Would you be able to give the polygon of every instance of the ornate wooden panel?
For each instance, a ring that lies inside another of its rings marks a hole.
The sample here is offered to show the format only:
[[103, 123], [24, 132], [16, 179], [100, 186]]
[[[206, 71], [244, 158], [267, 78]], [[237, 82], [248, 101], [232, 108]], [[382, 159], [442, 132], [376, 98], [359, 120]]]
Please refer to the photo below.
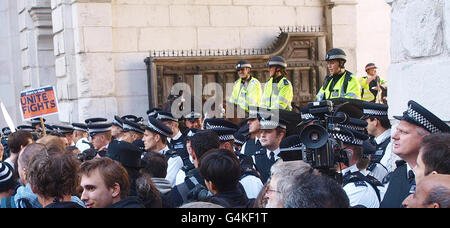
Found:
[[293, 83], [294, 91], [293, 105], [302, 106], [314, 99], [321, 83], [320, 79], [326, 71], [325, 56], [325, 34], [320, 27], [290, 27], [288, 28], [280, 28], [280, 33], [271, 47], [263, 49], [253, 49], [237, 50], [233, 49], [217, 50], [163, 50], [150, 52], [150, 56], [145, 59], [147, 66], [149, 89], [149, 107], [161, 107], [166, 102], [174, 83], [185, 82], [193, 89], [194, 85], [194, 75], [201, 75], [203, 86], [211, 82], [216, 82], [222, 86], [224, 99], [227, 99], [226, 88], [226, 83], [233, 83], [238, 77], [235, 71], [235, 65], [239, 60], [246, 59], [252, 64], [252, 75], [259, 79], [262, 84], [269, 80], [268, 70], [266, 63], [271, 57], [279, 55], [285, 58], [288, 63], [287, 78]]

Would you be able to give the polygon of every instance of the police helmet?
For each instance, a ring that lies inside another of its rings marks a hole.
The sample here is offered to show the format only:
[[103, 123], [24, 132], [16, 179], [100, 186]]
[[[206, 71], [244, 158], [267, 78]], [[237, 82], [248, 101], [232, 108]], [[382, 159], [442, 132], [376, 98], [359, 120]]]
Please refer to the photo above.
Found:
[[341, 49], [337, 48], [334, 48], [329, 51], [328, 52], [325, 59], [326, 61], [335, 60], [343, 60], [345, 64], [346, 60], [346, 56], [345, 52]]
[[238, 71], [243, 68], [252, 68], [251, 64], [246, 60], [240, 60], [236, 65], [236, 70]]
[[275, 66], [279, 66], [283, 68], [287, 68], [287, 63], [285, 59], [283, 57], [279, 56], [275, 56], [270, 59], [269, 60], [267, 64], [268, 67]]
[[373, 63], [369, 63], [365, 66], [365, 70], [366, 72], [371, 69], [377, 69], [376, 65]]

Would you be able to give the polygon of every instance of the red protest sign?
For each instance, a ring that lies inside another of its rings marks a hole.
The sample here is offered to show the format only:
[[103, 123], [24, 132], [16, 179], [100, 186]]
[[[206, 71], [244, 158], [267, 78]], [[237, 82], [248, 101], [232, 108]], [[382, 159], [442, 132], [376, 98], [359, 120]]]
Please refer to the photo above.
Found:
[[46, 116], [58, 113], [58, 104], [56, 95], [53, 86], [42, 87], [37, 89], [29, 90], [21, 92], [20, 97], [20, 105], [22, 117], [22, 120], [29, 120], [33, 118]]

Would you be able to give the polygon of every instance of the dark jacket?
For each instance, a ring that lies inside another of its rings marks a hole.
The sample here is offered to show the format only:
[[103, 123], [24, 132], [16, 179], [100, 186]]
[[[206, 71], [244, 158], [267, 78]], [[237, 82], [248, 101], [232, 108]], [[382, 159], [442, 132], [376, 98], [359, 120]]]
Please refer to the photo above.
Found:
[[55, 202], [57, 203], [52, 203], [48, 205], [45, 207], [43, 208], [85, 208], [83, 207], [77, 203], [73, 202]]
[[407, 167], [406, 163], [395, 169], [392, 175], [387, 189], [383, 200], [380, 205], [380, 208], [403, 208], [402, 203], [404, 199], [406, 199], [413, 184], [412, 182], [408, 180], [407, 175]]
[[109, 206], [108, 208], [145, 208], [141, 200], [140, 200], [136, 197], [134, 197], [130, 196], [116, 203]]
[[252, 203], [247, 197], [244, 191], [241, 190], [241, 188], [237, 187], [234, 190], [225, 192], [220, 192], [216, 194], [209, 199], [209, 201], [213, 203], [218, 204], [226, 208], [249, 208]]
[[174, 187], [173, 187], [168, 196], [165, 200], [167, 207], [174, 208], [178, 207], [186, 203], [197, 200], [194, 195], [191, 194], [195, 191], [197, 185], [201, 185], [202, 187], [206, 189], [205, 183], [204, 182], [204, 178], [201, 176], [198, 168], [190, 170], [186, 175], [185, 180], [186, 181]]

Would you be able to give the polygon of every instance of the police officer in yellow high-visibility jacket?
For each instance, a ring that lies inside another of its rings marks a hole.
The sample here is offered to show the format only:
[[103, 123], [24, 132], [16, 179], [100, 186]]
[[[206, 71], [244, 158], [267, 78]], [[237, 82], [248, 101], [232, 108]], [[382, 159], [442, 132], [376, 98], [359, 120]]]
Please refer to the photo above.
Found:
[[292, 110], [291, 104], [293, 97], [293, 87], [290, 81], [286, 78], [287, 72], [286, 73], [287, 63], [283, 57], [279, 56], [275, 56], [268, 61], [269, 73], [271, 77], [268, 82], [266, 82], [262, 99], [262, 106], [269, 109], [279, 109]]
[[378, 86], [385, 88], [387, 87], [387, 85], [386, 81], [382, 79], [377, 75], [377, 71], [376, 70], [377, 68], [374, 63], [368, 63], [365, 68], [366, 73], [367, 71], [367, 76], [364, 76], [359, 79], [359, 82], [361, 86], [361, 99], [368, 102], [375, 102], [378, 94], [379, 91], [380, 93]]
[[260, 106], [261, 100], [262, 89], [259, 80], [254, 77], [250, 75], [251, 68], [251, 64], [245, 60], [240, 60], [236, 65], [236, 69], [238, 76], [239, 74], [239, 78], [234, 84], [232, 94], [228, 102], [233, 103], [239, 106], [244, 110], [249, 111], [249, 106], [253, 106], [256, 107]]
[[361, 88], [357, 78], [350, 72], [346, 70], [344, 65], [346, 61], [346, 55], [344, 51], [340, 49], [336, 48], [329, 51], [326, 56], [327, 66], [330, 73], [325, 79], [323, 86], [320, 89], [316, 96], [316, 101], [320, 101], [325, 100], [336, 98], [361, 99]]

